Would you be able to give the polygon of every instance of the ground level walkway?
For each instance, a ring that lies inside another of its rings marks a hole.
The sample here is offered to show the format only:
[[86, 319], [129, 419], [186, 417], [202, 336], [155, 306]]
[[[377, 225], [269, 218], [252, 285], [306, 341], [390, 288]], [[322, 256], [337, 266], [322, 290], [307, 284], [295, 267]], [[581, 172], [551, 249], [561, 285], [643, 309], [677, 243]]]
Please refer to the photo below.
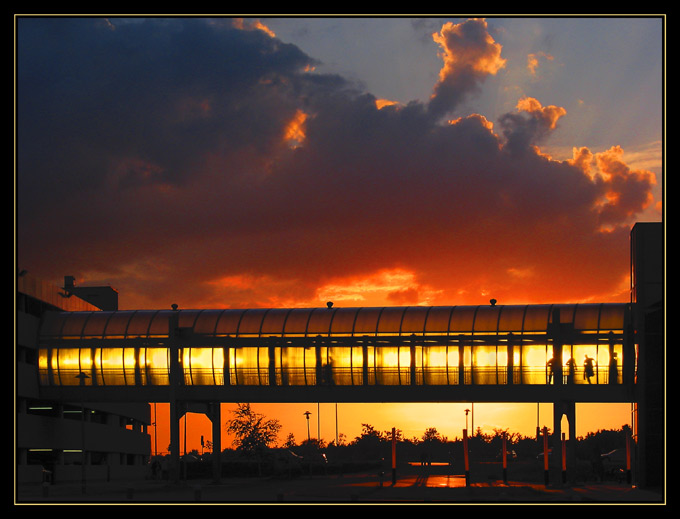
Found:
[[496, 503], [564, 503], [568, 504], [613, 503], [665, 504], [662, 493], [616, 482], [592, 482], [572, 485], [493, 480], [468, 483], [463, 475], [442, 474], [419, 467], [395, 475], [371, 473], [300, 477], [292, 479], [262, 478], [226, 478], [217, 483], [205, 480], [192, 480], [173, 483], [157, 480], [150, 480], [128, 483], [89, 483], [83, 488], [80, 483], [45, 486], [32, 484], [16, 488], [15, 503], [21, 505], [52, 503], [203, 504], [273, 504], [280, 505], [305, 503], [364, 504], [390, 504], [429, 503], [433, 504]]

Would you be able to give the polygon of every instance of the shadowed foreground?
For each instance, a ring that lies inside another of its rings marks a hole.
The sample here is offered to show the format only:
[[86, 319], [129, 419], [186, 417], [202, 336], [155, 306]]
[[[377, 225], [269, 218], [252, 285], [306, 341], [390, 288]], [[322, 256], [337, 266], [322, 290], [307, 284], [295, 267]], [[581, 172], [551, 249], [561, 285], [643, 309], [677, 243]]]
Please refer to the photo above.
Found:
[[32, 485], [18, 487], [16, 502], [20, 504], [45, 503], [143, 503], [231, 504], [254, 503], [258, 504], [319, 503], [354, 504], [363, 503], [568, 503], [625, 503], [664, 504], [662, 493], [642, 489], [616, 482], [593, 482], [570, 485], [537, 483], [495, 480], [480, 482], [471, 481], [468, 487], [464, 475], [443, 474], [432, 467], [410, 467], [399, 472], [394, 483], [390, 472], [383, 475], [373, 473], [304, 477], [292, 479], [260, 478], [229, 478], [215, 484], [204, 479], [173, 484], [164, 481], [144, 481], [132, 483], [90, 483], [83, 494], [80, 484], [48, 486]]

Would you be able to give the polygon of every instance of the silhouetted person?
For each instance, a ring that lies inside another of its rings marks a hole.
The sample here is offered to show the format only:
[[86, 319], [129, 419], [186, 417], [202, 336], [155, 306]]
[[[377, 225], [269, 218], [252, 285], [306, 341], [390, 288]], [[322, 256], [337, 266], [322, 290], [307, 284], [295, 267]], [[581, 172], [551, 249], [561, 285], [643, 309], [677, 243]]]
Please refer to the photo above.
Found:
[[618, 384], [618, 363], [617, 354], [613, 353], [610, 360], [609, 369], [609, 381], [608, 379], [609, 384]]
[[576, 363], [572, 356], [567, 362], [567, 384], [573, 384], [574, 382], [575, 370]]
[[557, 363], [557, 359], [553, 356], [547, 363], [549, 373], [548, 376], [548, 384], [551, 384], [553, 377], [554, 374], [556, 370]]
[[585, 355], [584, 368], [584, 378], [588, 380], [589, 385], [591, 383], [590, 379], [594, 374], [593, 363], [593, 359], [591, 358], [587, 355]]

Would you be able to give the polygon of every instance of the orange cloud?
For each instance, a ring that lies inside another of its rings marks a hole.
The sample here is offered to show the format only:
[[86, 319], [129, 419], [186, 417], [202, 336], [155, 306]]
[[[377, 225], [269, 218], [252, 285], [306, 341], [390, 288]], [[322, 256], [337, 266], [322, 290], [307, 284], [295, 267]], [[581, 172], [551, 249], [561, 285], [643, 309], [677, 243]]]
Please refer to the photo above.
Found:
[[487, 22], [482, 19], [471, 19], [459, 24], [448, 22], [443, 26], [439, 33], [432, 33], [433, 40], [441, 47], [440, 56], [444, 62], [443, 66], [439, 73], [439, 80], [435, 86], [430, 102], [430, 110], [435, 113], [443, 113], [453, 110], [465, 96], [475, 91], [488, 75], [494, 75], [505, 66], [506, 60], [501, 57], [502, 46], [494, 41], [493, 37], [489, 34]]
[[341, 279], [326, 284], [317, 289], [317, 301], [329, 301], [346, 306], [378, 306], [391, 304], [427, 305], [438, 292], [430, 287], [421, 285], [418, 281], [414, 272], [399, 268], [393, 269], [384, 269], [367, 275]]
[[558, 120], [568, 112], [563, 108], [552, 105], [543, 107], [539, 101], [534, 98], [524, 96], [517, 102], [517, 110], [526, 112], [543, 121], [546, 127], [551, 130], [555, 128]]
[[549, 61], [553, 61], [554, 57], [550, 55], [543, 52], [537, 53], [530, 53], [527, 58], [527, 68], [532, 76], [535, 76], [539, 66], [540, 59], [544, 59]]
[[305, 123], [307, 119], [307, 114], [301, 110], [298, 109], [293, 118], [284, 129], [284, 140], [292, 147], [298, 147], [303, 143], [306, 137], [305, 132]]
[[260, 30], [264, 32], [273, 38], [277, 35], [269, 28], [263, 24], [258, 20], [247, 21], [242, 18], [233, 18], [232, 23], [233, 27], [243, 30]]
[[398, 102], [385, 99], [376, 99], [375, 103], [377, 108], [380, 110], [381, 109], [386, 106], [391, 106], [396, 105], [399, 103]]
[[472, 19], [459, 24], [448, 22], [443, 25], [439, 33], [433, 33], [432, 38], [442, 49], [440, 55], [444, 61], [444, 65], [439, 74], [439, 82], [445, 82], [447, 78], [461, 70], [468, 69], [487, 75], [493, 75], [506, 65], [506, 60], [501, 57], [502, 46], [494, 41], [491, 35], [487, 32], [488, 26], [484, 19]]
[[601, 222], [601, 230], [610, 231], [612, 226], [631, 223], [635, 216], [654, 204], [654, 199], [651, 188], [656, 185], [656, 177], [652, 171], [631, 168], [624, 160], [624, 150], [619, 146], [614, 146], [604, 152], [594, 153], [584, 147], [573, 149], [573, 158], [566, 162], [576, 166], [584, 172], [601, 191], [601, 196], [594, 202]]

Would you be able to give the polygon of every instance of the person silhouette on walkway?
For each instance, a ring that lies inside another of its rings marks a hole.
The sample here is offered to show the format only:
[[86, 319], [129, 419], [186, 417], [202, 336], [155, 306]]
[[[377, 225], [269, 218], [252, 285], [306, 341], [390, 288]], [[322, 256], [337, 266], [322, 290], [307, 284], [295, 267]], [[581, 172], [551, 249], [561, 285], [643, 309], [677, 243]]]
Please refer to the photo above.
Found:
[[584, 378], [586, 378], [589, 384], [591, 383], [590, 378], [594, 375], [593, 364], [593, 359], [591, 358], [586, 354], [585, 356], [584, 367]]
[[567, 362], [568, 373], [567, 376], [567, 384], [574, 384], [575, 368], [576, 364], [574, 359], [572, 356]]
[[609, 384], [618, 384], [618, 364], [617, 353], [614, 352], [610, 360], [609, 369]]
[[557, 363], [557, 359], [553, 356], [547, 363], [548, 368], [549, 372], [548, 379], [548, 384], [551, 384]]

